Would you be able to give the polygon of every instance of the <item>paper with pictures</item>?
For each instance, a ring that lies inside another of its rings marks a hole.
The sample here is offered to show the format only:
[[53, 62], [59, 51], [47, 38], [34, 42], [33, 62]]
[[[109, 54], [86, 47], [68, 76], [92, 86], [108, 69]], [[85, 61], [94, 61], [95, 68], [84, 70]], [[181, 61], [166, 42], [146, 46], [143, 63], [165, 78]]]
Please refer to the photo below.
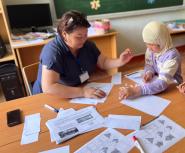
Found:
[[[161, 115], [161, 116], [143, 127], [139, 130], [128, 135], [127, 137], [131, 140], [131, 137], [134, 135], [138, 138], [142, 146], [147, 153], [161, 153], [163, 152], [176, 143], [185, 137], [185, 129], [170, 119], [163, 115]], [[132, 145], [134, 146], [134, 142]]]
[[54, 140], [58, 144], [67, 140], [73, 137], [86, 132], [91, 131], [98, 128], [102, 127], [102, 125], [104, 121], [103, 117], [98, 113], [94, 107], [90, 106], [79, 110], [74, 113], [71, 113], [71, 114], [61, 118], [61, 117], [53, 119], [47, 121], [46, 124], [49, 130], [51, 135]]
[[119, 132], [113, 129], [107, 129], [101, 133], [86, 144], [76, 151], [74, 152], [77, 153], [127, 153], [132, 147], [132, 146], [129, 140], [123, 135]]
[[106, 94], [107, 95], [103, 98], [96, 99], [94, 98], [95, 99], [91, 98], [74, 98], [69, 101], [72, 103], [87, 104], [91, 104], [96, 105], [98, 103], [104, 103], [104, 102], [107, 98], [112, 88], [112, 84], [110, 83], [90, 83], [85, 86], [87, 87], [91, 87], [103, 90]]
[[112, 76], [111, 83], [114, 84], [121, 84], [122, 82], [121, 72], [119, 72], [117, 73]]
[[40, 153], [70, 153], [70, 149], [69, 146], [63, 146], [65, 147], [60, 147], [53, 149], [45, 151], [39, 152]]
[[118, 128], [123, 129], [138, 130], [140, 129], [141, 121], [141, 116], [136, 116], [120, 115], [112, 115], [110, 114], [109, 116], [105, 118], [105, 121], [104, 126], [110, 128]]
[[151, 115], [154, 116], [159, 116], [162, 111], [169, 105], [170, 101], [166, 99], [156, 96], [150, 95], [146, 96], [144, 96], [133, 99], [126, 99], [121, 101], [121, 103], [130, 107], [134, 108]]

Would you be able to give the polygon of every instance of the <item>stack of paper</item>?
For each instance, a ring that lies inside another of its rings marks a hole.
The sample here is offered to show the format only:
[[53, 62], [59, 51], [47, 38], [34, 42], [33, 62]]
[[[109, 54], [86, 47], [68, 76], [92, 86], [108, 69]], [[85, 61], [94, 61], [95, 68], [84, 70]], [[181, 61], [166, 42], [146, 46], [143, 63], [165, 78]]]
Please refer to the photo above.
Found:
[[72, 103], [88, 104], [92, 104], [95, 105], [99, 103], [104, 103], [104, 102], [107, 98], [112, 88], [112, 84], [110, 83], [90, 83], [85, 86], [87, 87], [91, 87], [102, 90], [103, 91], [107, 94], [106, 95], [104, 98], [97, 99], [87, 98], [75, 98], [69, 101]]
[[21, 144], [26, 144], [31, 143], [37, 141], [38, 141], [38, 137], [40, 130], [40, 113], [36, 113], [36, 114], [25, 116], [25, 121], [22, 135]]
[[71, 113], [64, 113], [65, 115], [63, 116], [61, 115], [54, 119], [48, 120], [46, 123], [47, 126], [50, 131], [51, 136], [54, 141], [58, 144], [67, 140], [73, 137], [86, 132], [94, 130], [103, 126], [104, 119], [103, 118], [96, 110], [94, 107], [90, 106], [76, 111], [71, 110]]

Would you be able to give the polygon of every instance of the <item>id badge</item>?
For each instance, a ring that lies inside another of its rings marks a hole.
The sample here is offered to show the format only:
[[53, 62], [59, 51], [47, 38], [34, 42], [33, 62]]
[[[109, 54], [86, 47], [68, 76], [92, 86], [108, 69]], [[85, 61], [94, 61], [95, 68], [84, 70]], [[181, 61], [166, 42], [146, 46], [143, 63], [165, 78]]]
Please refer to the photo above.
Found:
[[82, 72], [84, 73], [79, 76], [80, 78], [81, 83], [82, 83], [89, 79], [89, 75], [87, 71], [84, 71], [86, 72]]

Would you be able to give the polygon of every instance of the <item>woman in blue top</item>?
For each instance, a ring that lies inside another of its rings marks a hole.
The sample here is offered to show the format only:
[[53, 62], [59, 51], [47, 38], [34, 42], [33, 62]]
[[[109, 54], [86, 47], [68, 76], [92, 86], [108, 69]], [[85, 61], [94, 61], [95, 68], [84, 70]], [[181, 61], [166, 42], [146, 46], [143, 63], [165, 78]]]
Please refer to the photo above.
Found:
[[122, 53], [118, 59], [110, 59], [102, 55], [94, 43], [87, 40], [87, 33], [90, 26], [89, 22], [87, 20], [85, 15], [77, 11], [69, 11], [64, 14], [61, 19], [58, 26], [58, 34], [54, 40], [45, 45], [41, 53], [40, 57], [40, 61], [37, 80], [34, 84], [33, 89], [33, 94], [42, 93], [51, 93], [59, 96], [63, 98], [88, 97], [86, 98], [101, 98], [105, 96], [105, 93], [101, 90], [96, 89], [92, 88], [82, 87], [78, 87], [79, 85], [88, 80], [90, 74], [95, 70], [96, 66], [101, 69], [105, 70], [118, 67], [123, 65], [130, 61], [131, 58], [133, 57], [129, 49], [127, 49]]

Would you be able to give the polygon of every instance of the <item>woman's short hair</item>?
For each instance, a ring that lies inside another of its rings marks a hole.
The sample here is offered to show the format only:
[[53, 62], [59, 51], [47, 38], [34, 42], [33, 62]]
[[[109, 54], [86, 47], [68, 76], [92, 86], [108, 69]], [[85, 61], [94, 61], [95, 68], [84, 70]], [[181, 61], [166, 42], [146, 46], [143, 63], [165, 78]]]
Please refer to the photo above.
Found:
[[78, 28], [83, 27], [89, 28], [90, 26], [90, 25], [86, 17], [86, 15], [80, 12], [75, 10], [71, 10], [71, 11], [66, 12], [61, 18], [59, 22], [58, 27], [57, 29], [59, 34], [60, 34], [64, 31], [68, 33], [71, 33]]

